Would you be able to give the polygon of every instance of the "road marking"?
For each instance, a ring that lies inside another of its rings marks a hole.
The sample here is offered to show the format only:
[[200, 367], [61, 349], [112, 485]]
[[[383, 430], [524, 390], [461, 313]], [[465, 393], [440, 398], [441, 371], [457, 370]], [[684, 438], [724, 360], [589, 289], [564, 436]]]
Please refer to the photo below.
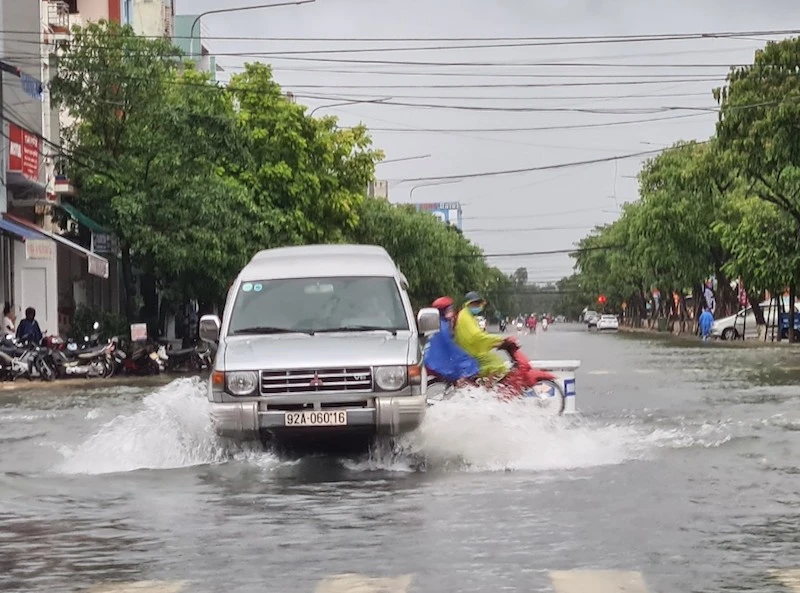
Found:
[[413, 579], [413, 575], [409, 574], [391, 578], [378, 578], [357, 574], [342, 574], [329, 577], [320, 582], [315, 589], [315, 593], [406, 593]]
[[90, 593], [180, 593], [188, 583], [188, 581], [137, 581], [139, 582], [117, 583], [109, 583], [97, 586], [90, 589]]
[[591, 371], [588, 371], [587, 375], [588, 374], [593, 375], [604, 375], [615, 374], [616, 372], [617, 371], [601, 370], [595, 370]]
[[635, 369], [634, 372], [638, 374], [651, 374], [657, 372], [655, 369]]
[[556, 593], [647, 593], [648, 589], [640, 572], [628, 571], [606, 570], [570, 570], [568, 571], [550, 571], [550, 577]]
[[800, 593], [800, 569], [788, 569], [786, 570], [777, 570], [771, 571], [771, 576], [780, 582], [782, 585], [796, 593]]

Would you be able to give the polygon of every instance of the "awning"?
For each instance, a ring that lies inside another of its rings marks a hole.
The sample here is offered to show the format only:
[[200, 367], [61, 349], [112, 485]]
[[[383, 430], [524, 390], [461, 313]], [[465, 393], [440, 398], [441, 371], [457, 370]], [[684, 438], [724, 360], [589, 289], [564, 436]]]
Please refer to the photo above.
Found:
[[41, 233], [0, 217], [0, 230], [18, 240], [23, 241], [27, 239], [35, 240], [45, 238]]
[[3, 215], [6, 223], [11, 222], [18, 226], [22, 226], [53, 240], [83, 257], [87, 259], [89, 274], [107, 279], [109, 276], [109, 264], [108, 260], [74, 243], [59, 235], [55, 234], [43, 229], [28, 221], [7, 213]]
[[39, 181], [33, 180], [18, 172], [11, 171], [7, 171], [6, 176], [6, 184], [13, 194], [13, 199], [22, 201], [31, 200], [44, 200], [47, 196], [47, 186]]
[[71, 204], [62, 202], [59, 206], [63, 210], [80, 224], [87, 228], [94, 233], [108, 233], [109, 231], [101, 225], [90, 218]]

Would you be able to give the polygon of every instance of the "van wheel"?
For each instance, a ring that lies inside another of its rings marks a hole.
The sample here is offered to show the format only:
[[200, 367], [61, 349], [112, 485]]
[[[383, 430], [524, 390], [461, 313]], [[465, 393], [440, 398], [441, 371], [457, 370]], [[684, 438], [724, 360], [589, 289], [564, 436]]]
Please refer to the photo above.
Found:
[[722, 340], [734, 340], [738, 338], [738, 331], [734, 328], [726, 328], [722, 333]]

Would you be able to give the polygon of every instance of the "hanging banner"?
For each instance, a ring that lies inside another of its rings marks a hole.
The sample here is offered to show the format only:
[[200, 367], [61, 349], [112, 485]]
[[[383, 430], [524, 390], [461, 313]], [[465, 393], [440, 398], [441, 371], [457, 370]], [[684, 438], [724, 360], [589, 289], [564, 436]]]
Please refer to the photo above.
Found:
[[54, 244], [51, 240], [25, 239], [26, 260], [52, 260], [54, 256]]
[[746, 290], [744, 286], [743, 281], [740, 276], [738, 280], [738, 298], [740, 306], [745, 307], [748, 305], [748, 298]]
[[87, 256], [88, 264], [88, 274], [107, 279], [109, 276], [109, 264], [108, 260], [95, 256], [89, 255]]
[[40, 155], [40, 148], [39, 139], [36, 135], [13, 124], [9, 123], [9, 146], [8, 171], [20, 173], [29, 180], [35, 181], [39, 181]]

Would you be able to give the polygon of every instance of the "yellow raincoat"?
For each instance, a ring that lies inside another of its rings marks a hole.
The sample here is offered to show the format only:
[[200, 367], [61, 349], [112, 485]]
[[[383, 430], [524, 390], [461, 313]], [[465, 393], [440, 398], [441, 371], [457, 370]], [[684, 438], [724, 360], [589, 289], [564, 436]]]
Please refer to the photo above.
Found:
[[504, 360], [494, 349], [505, 340], [501, 337], [482, 331], [475, 318], [466, 306], [459, 312], [456, 322], [454, 334], [455, 343], [478, 361], [481, 377], [496, 375], [504, 376], [508, 372], [508, 368]]

